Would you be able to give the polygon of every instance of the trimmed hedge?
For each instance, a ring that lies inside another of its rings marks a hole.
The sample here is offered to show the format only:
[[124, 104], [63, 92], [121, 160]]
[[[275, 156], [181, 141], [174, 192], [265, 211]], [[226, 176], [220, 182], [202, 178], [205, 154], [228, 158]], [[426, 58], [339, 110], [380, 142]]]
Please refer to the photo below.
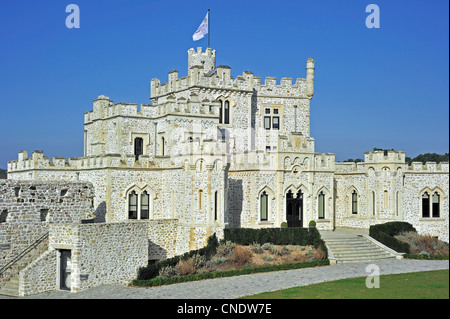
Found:
[[209, 259], [214, 255], [219, 244], [218, 240], [215, 233], [208, 238], [207, 245], [203, 248], [196, 250], [190, 251], [184, 254], [160, 261], [154, 264], [139, 268], [137, 278], [139, 280], [148, 280], [154, 278], [159, 275], [160, 269], [170, 266], [176, 266], [180, 260], [186, 260], [197, 254], [204, 256]]
[[409, 253], [410, 244], [397, 240], [394, 236], [400, 233], [405, 232], [416, 232], [416, 229], [410, 224], [406, 222], [387, 222], [387, 223], [375, 225], [370, 226], [369, 231], [369, 236], [380, 242], [390, 248], [398, 252], [403, 253]]
[[404, 254], [403, 257], [409, 259], [417, 259], [434, 260], [449, 260], [449, 255], [441, 255], [423, 254], [412, 254], [406, 253], [408, 254]]
[[205, 273], [179, 276], [168, 278], [157, 278], [146, 280], [141, 280], [137, 279], [132, 281], [132, 286], [149, 287], [165, 285], [199, 280], [217, 278], [228, 277], [240, 275], [250, 274], [283, 270], [287, 270], [329, 265], [329, 259], [325, 259], [323, 260], [307, 261], [295, 263], [254, 267], [232, 270], [220, 271]]

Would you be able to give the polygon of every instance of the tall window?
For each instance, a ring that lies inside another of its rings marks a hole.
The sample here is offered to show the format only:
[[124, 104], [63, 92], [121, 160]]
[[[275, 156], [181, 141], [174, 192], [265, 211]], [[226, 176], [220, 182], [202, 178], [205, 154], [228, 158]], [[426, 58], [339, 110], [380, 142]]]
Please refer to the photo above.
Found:
[[138, 196], [135, 191], [132, 191], [129, 195], [129, 219], [137, 219], [137, 207]]
[[399, 215], [400, 203], [400, 195], [398, 190], [396, 193], [396, 213], [397, 217]]
[[214, 196], [214, 221], [217, 221], [218, 219], [218, 193], [219, 192], [215, 191]]
[[201, 190], [200, 189], [198, 193], [199, 199], [198, 198], [199, 204], [199, 210], [202, 210], [203, 208], [203, 191]]
[[261, 194], [260, 199], [260, 217], [261, 221], [267, 221], [268, 217], [268, 196], [266, 192], [265, 191]]
[[352, 194], [352, 214], [357, 214], [358, 206], [357, 198], [357, 194], [355, 190], [354, 190]]
[[372, 211], [374, 217], [376, 213], [376, 196], [374, 190], [372, 193]]
[[323, 192], [320, 192], [319, 196], [318, 197], [318, 218], [320, 219], [324, 219], [325, 217], [325, 196]]
[[432, 197], [432, 217], [440, 217], [440, 195], [436, 192], [435, 192]]
[[223, 115], [223, 103], [224, 102], [220, 101], [220, 106], [219, 119], [219, 123], [221, 123], [222, 125]]
[[139, 138], [135, 138], [134, 143], [134, 154], [137, 161], [139, 157], [139, 156], [143, 154], [143, 139], [138, 137]]
[[271, 128], [271, 117], [269, 116], [265, 116], [264, 119], [264, 127], [266, 130], [270, 130]]
[[161, 156], [164, 156], [165, 154], [165, 138], [163, 137], [161, 137]]
[[225, 101], [224, 116], [224, 124], [229, 124], [230, 122], [230, 105], [229, 101]]
[[269, 130], [279, 130], [280, 128], [280, 120], [279, 109], [277, 108], [265, 108], [264, 111], [263, 123], [264, 129]]
[[422, 196], [422, 217], [426, 218], [429, 217], [430, 217], [430, 197], [428, 193], [426, 191]]
[[140, 218], [143, 219], [149, 219], [149, 195], [146, 190], [141, 195], [141, 207]]

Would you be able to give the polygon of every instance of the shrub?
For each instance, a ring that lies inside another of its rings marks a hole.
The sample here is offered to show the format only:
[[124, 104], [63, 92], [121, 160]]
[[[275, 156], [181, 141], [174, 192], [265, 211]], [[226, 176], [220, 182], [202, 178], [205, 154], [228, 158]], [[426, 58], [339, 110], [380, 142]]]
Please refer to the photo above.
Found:
[[159, 277], [168, 278], [175, 277], [173, 276], [178, 276], [179, 274], [177, 267], [171, 266], [166, 266], [168, 267], [164, 267], [159, 270]]
[[410, 246], [408, 243], [400, 241], [393, 236], [397, 235], [402, 232], [416, 232], [415, 228], [410, 224], [406, 222], [387, 222], [387, 223], [375, 225], [370, 226], [369, 231], [369, 235], [376, 240], [396, 251], [402, 253], [409, 253]]
[[217, 246], [216, 254], [217, 256], [224, 257], [232, 255], [234, 251], [235, 247], [236, 244], [230, 241], [225, 241], [221, 243], [220, 243], [218, 247]]
[[180, 275], [186, 275], [195, 273], [196, 271], [195, 263], [193, 258], [191, 258], [187, 260], [181, 260], [178, 265], [178, 271]]
[[253, 255], [251, 251], [240, 245], [236, 245], [234, 250], [233, 261], [236, 263], [242, 265], [251, 262], [252, 258]]
[[263, 250], [260, 244], [258, 243], [252, 243], [249, 247], [250, 250], [254, 253], [260, 254], [264, 251]]
[[322, 260], [326, 258], [326, 255], [324, 251], [323, 251], [321, 246], [319, 246], [315, 252], [313, 254], [313, 258], [316, 260]]
[[312, 220], [309, 222], [309, 226], [311, 226], [315, 227], [316, 226], [316, 222], [313, 220]]
[[409, 253], [414, 254], [425, 252], [434, 255], [444, 255], [449, 254], [449, 244], [437, 239], [429, 235], [420, 235], [415, 232], [404, 232], [395, 236], [395, 238], [403, 242], [410, 244]]

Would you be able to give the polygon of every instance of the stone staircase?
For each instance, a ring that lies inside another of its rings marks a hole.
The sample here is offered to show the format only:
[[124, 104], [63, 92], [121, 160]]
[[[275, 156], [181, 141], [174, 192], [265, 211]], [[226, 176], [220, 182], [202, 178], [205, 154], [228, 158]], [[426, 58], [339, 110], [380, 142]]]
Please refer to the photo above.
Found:
[[19, 280], [18, 276], [16, 276], [9, 280], [4, 286], [0, 288], [0, 295], [3, 295], [17, 297], [19, 296]]
[[388, 259], [394, 259], [397, 257], [390, 251], [381, 247], [362, 235], [355, 235], [357, 236], [352, 236], [336, 238], [323, 238], [328, 248], [330, 257], [338, 263], [365, 262]]

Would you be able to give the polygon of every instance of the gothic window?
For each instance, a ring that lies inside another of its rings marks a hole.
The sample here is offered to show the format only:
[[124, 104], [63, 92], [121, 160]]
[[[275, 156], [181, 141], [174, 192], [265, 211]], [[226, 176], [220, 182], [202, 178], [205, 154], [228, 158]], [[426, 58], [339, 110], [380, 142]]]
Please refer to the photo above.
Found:
[[325, 196], [323, 192], [320, 192], [319, 196], [318, 197], [318, 218], [320, 219], [324, 219], [325, 217]]
[[422, 196], [422, 217], [425, 218], [430, 217], [430, 197], [428, 193], [426, 191]]
[[143, 154], [143, 139], [138, 137], [139, 138], [135, 138], [134, 143], [134, 154], [137, 161], [139, 157], [139, 156]]
[[358, 210], [358, 203], [357, 196], [357, 192], [354, 190], [352, 193], [352, 214], [357, 214]]
[[224, 124], [229, 124], [230, 122], [230, 105], [229, 101], [225, 101], [224, 118]]
[[149, 219], [149, 195], [146, 190], [141, 195], [141, 208], [140, 215], [141, 219]]
[[222, 117], [223, 113], [223, 101], [220, 100], [220, 106], [219, 119], [219, 123], [222, 124], [222, 120], [223, 116]]
[[265, 191], [261, 194], [260, 199], [260, 220], [263, 221], [267, 221], [268, 219], [268, 196], [266, 192]]
[[432, 197], [432, 217], [440, 217], [440, 195], [436, 192], [435, 192]]
[[137, 219], [137, 205], [138, 197], [135, 191], [132, 191], [129, 195], [129, 219]]

